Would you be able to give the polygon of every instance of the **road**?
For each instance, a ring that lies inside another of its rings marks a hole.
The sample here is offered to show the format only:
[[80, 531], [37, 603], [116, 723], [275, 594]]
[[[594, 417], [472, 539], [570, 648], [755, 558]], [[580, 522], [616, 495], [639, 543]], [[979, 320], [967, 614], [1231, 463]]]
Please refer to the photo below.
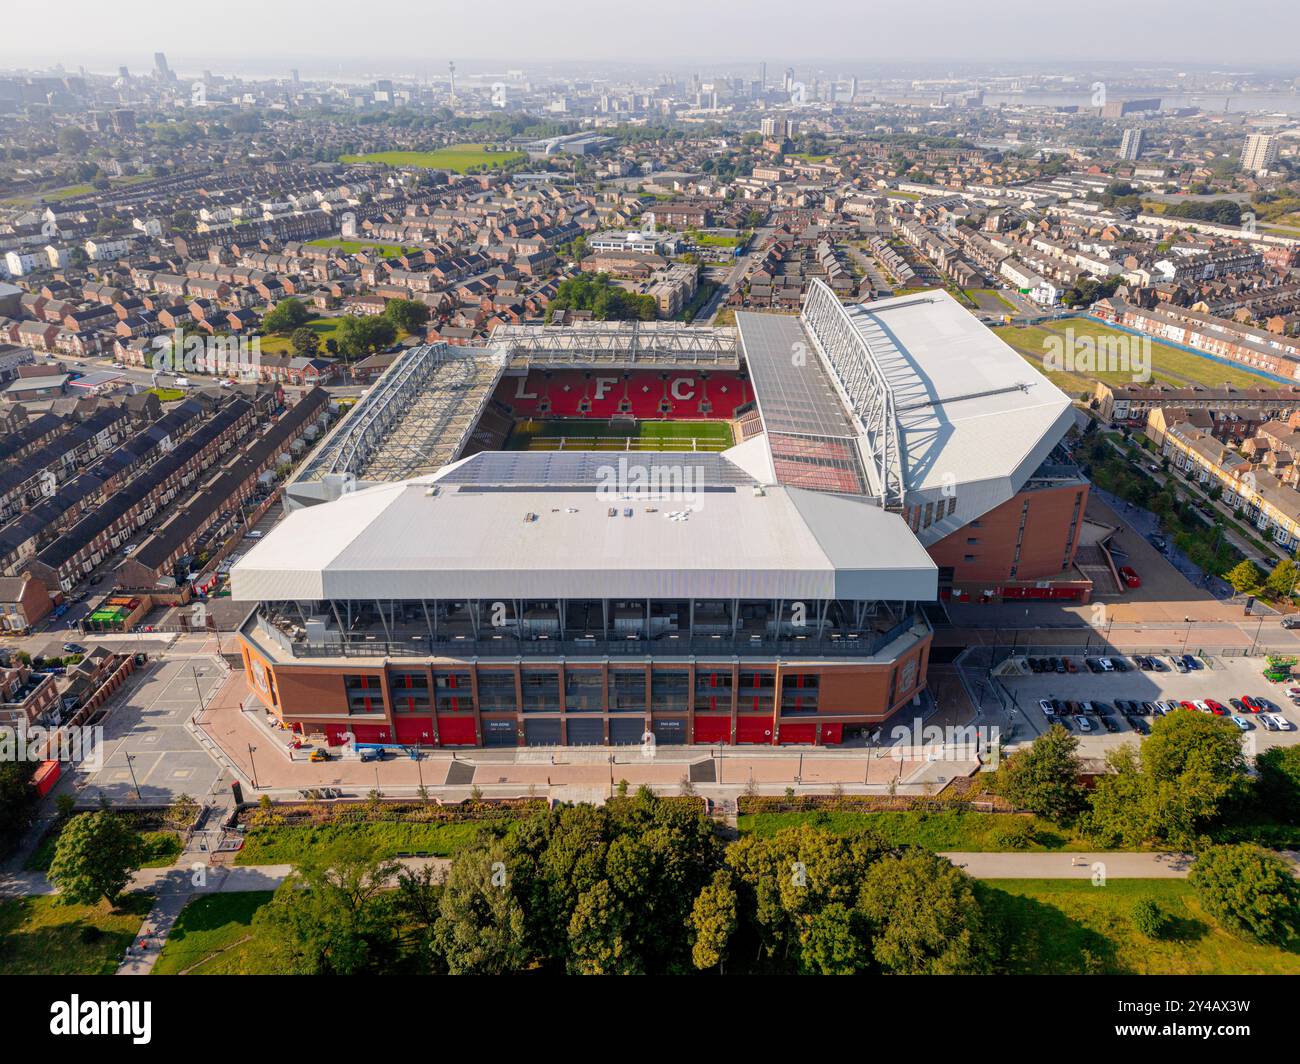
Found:
[[765, 246], [772, 236], [774, 229], [766, 226], [761, 226], [754, 229], [752, 238], [746, 252], [736, 259], [725, 280], [718, 288], [708, 303], [697, 316], [696, 319], [712, 326], [726, 299], [742, 282], [750, 265], [765, 254]]

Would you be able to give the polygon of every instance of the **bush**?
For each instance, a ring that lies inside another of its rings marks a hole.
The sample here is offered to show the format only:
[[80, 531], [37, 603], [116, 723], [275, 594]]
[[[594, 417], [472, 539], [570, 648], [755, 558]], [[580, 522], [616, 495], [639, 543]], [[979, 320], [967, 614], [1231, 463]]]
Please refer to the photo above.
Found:
[[1032, 823], [1029, 818], [1023, 817], [997, 830], [993, 835], [994, 845], [1003, 850], [1016, 851], [1029, 849], [1036, 843], [1037, 839]]
[[1173, 923], [1172, 916], [1163, 909], [1153, 900], [1144, 898], [1137, 901], [1132, 907], [1131, 916], [1134, 925], [1139, 932], [1148, 938], [1155, 940], [1163, 939], [1170, 933]]

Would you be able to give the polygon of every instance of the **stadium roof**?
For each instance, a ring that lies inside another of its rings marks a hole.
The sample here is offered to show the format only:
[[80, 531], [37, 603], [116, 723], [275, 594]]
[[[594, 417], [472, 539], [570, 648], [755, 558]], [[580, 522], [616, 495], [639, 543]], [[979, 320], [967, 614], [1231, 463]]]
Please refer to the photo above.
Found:
[[[1073, 418], [1070, 399], [943, 290], [938, 290], [842, 308], [862, 358], [845, 357], [837, 366], [820, 357], [819, 349], [844, 352], [843, 336], [814, 343], [809, 318], [740, 312], [737, 323], [779, 482], [785, 484], [881, 497], [861, 396], [887, 390], [905, 515], [943, 500], [943, 517], [916, 529], [923, 542], [932, 543], [1016, 495], [1064, 435]], [[880, 386], [863, 373], [846, 380], [868, 362], [880, 368]]]
[[[239, 600], [502, 598], [737, 598], [929, 600], [937, 594], [937, 568], [899, 517], [861, 500], [780, 487], [758, 488], [741, 472], [742, 484], [726, 483], [719, 465], [700, 487], [665, 495], [632, 481], [611, 492], [594, 481], [583, 486], [517, 483], [504, 474], [496, 485], [456, 483], [456, 472], [482, 463], [476, 457], [437, 476], [378, 486], [348, 494], [335, 501], [295, 511], [232, 568], [232, 595]], [[627, 458], [670, 465], [702, 456], [661, 453]], [[563, 470], [559, 480], [575, 479]]]

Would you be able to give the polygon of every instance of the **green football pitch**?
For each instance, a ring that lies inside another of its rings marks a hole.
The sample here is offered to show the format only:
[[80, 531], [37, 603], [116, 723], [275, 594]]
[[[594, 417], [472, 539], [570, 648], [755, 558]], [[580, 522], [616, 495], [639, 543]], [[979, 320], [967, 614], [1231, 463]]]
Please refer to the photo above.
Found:
[[721, 451], [733, 445], [734, 437], [731, 425], [724, 421], [664, 421], [646, 420], [634, 422], [579, 419], [557, 419], [553, 420], [528, 420], [517, 423], [506, 443], [507, 449], [522, 450], [639, 451]]

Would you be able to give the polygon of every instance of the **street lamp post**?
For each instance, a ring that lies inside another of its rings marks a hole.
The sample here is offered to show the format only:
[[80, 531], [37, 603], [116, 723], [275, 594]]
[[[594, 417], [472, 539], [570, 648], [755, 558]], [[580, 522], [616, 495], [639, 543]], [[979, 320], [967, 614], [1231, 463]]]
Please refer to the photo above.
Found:
[[142, 797], [138, 783], [134, 771], [133, 763], [134, 755], [130, 753], [126, 753], [126, 759], [133, 784], [138, 800], [142, 801]]
[[257, 781], [254, 754], [256, 747], [249, 743], [247, 746], [250, 758], [250, 777], [254, 789], [260, 789]]

